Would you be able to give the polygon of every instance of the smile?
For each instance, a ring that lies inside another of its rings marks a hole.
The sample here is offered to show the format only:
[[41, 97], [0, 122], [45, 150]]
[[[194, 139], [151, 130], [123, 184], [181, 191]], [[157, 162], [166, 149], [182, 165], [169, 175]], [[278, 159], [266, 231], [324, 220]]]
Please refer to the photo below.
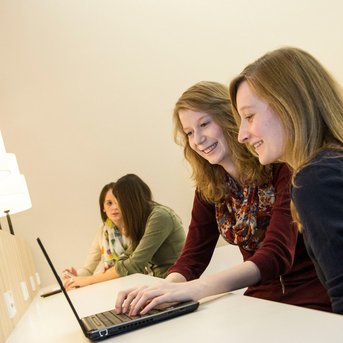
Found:
[[214, 150], [218, 144], [219, 143], [215, 143], [213, 144], [207, 148], [201, 151], [206, 154], [207, 154]]
[[253, 144], [253, 146], [255, 150], [260, 147], [263, 143], [262, 139], [261, 141], [256, 142], [258, 143]]

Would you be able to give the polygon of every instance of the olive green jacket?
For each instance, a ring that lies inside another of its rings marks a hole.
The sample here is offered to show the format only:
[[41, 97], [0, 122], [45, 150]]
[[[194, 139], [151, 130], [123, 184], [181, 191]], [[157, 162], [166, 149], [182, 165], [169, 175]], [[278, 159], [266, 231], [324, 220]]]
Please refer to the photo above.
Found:
[[135, 273], [150, 273], [155, 276], [163, 278], [169, 268], [179, 256], [185, 241], [185, 232], [181, 220], [173, 210], [160, 204], [156, 204], [153, 209], [147, 221], [143, 237], [134, 251], [129, 247], [124, 256], [120, 257], [115, 264], [115, 269], [120, 276], [123, 276]]

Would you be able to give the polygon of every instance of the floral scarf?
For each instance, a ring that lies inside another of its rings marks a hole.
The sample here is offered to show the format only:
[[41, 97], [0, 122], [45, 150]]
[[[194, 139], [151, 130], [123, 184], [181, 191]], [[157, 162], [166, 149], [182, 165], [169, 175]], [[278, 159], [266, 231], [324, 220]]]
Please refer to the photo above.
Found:
[[265, 185], [258, 187], [254, 185], [242, 188], [231, 176], [227, 175], [228, 194], [220, 201], [215, 204], [216, 216], [219, 230], [224, 239], [231, 244], [237, 245], [249, 251], [255, 250], [261, 246], [265, 235], [265, 232], [270, 220], [272, 206], [275, 200], [275, 190], [272, 184], [271, 180]]
[[112, 267], [122, 254], [123, 255], [128, 247], [128, 239], [124, 236], [122, 236], [118, 228], [114, 225], [110, 219], [106, 219], [105, 226], [103, 233], [102, 243], [101, 250], [102, 259], [105, 269]]

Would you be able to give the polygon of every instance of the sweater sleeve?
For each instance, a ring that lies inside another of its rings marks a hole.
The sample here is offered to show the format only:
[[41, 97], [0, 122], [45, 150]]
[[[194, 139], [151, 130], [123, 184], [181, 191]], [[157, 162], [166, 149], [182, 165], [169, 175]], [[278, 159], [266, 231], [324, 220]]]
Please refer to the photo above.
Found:
[[343, 158], [326, 158], [322, 164], [319, 160], [318, 162], [308, 166], [299, 172], [295, 180], [296, 183], [293, 189], [293, 198], [303, 226], [305, 241], [310, 254], [313, 258], [317, 269], [317, 272], [321, 280], [327, 288], [334, 312], [343, 314], [343, 213], [342, 209], [343, 199]]
[[168, 274], [175, 272], [182, 274], [188, 281], [194, 279], [199, 278], [209, 264], [219, 236], [219, 233], [215, 216], [215, 210], [214, 206], [202, 200], [198, 192], [195, 192], [191, 220], [185, 244], [183, 248], [180, 256], [172, 267], [169, 267]]
[[265, 282], [279, 277], [287, 272], [291, 269], [294, 259], [297, 240], [298, 230], [296, 225], [292, 224], [292, 217], [290, 211], [290, 170], [286, 165], [282, 164], [274, 165], [273, 176], [273, 182], [275, 190], [275, 201], [271, 213], [271, 217], [262, 245], [254, 254], [249, 260], [255, 263], [259, 269], [261, 274], [261, 282]]
[[135, 273], [145, 273], [145, 267], [147, 267], [153, 256], [173, 230], [174, 228], [174, 223], [169, 213], [160, 207], [156, 206], [149, 217], [145, 228], [145, 232], [136, 249], [131, 254], [131, 249], [122, 257], [116, 262], [115, 267], [117, 272], [120, 276], [124, 276]]
[[88, 276], [93, 275], [93, 274], [99, 263], [101, 259], [101, 243], [103, 229], [103, 225], [99, 227], [93, 240], [86, 260], [84, 264], [77, 272], [79, 276]]

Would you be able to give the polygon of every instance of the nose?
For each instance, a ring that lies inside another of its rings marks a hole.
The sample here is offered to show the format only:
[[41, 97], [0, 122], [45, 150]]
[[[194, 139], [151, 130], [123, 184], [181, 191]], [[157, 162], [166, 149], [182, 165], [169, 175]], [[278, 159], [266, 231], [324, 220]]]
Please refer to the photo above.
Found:
[[238, 139], [239, 143], [246, 144], [244, 143], [248, 143], [249, 136], [247, 128], [243, 121], [241, 121], [239, 126]]
[[201, 130], [199, 130], [194, 132], [194, 144], [198, 145], [204, 142], [205, 138], [206, 137], [202, 134]]

